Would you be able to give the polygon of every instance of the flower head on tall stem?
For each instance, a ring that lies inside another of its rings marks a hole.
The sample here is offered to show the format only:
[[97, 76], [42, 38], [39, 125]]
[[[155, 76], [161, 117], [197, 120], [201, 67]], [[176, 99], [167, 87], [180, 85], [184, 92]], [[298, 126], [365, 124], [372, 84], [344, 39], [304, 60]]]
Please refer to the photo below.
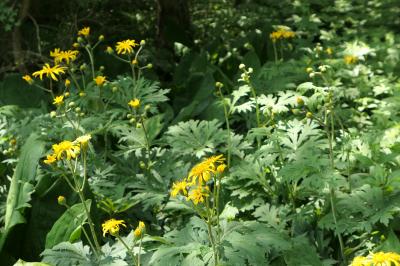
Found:
[[32, 75], [35, 77], [40, 76], [38, 77], [42, 80], [44, 74], [47, 78], [51, 78], [53, 80], [58, 81], [57, 76], [65, 73], [65, 70], [66, 68], [56, 64], [52, 68], [47, 62], [42, 68], [42, 69], [33, 73]]
[[108, 233], [113, 236], [114, 236], [118, 235], [120, 228], [120, 226], [126, 227], [125, 222], [124, 220], [117, 220], [112, 218], [112, 219], [105, 221], [102, 225], [103, 236], [106, 237], [104, 236]]
[[135, 47], [139, 45], [140, 44], [137, 44], [135, 40], [128, 39], [123, 41], [117, 42], [116, 48], [117, 54], [132, 54]]

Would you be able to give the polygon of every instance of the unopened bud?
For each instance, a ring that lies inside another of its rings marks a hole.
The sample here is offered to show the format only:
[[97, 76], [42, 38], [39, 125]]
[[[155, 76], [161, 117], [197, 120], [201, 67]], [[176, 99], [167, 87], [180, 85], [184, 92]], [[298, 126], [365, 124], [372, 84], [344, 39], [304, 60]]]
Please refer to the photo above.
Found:
[[75, 110], [76, 114], [77, 113], [81, 112], [81, 108], [80, 107], [76, 107]]
[[80, 91], [79, 96], [82, 97], [86, 96], [86, 93], [85, 92], [81, 92]]
[[77, 40], [78, 43], [80, 44], [84, 42], [84, 39], [82, 37], [78, 37]]
[[152, 69], [153, 67], [153, 66], [150, 62], [149, 65], [148, 63], [146, 67], [149, 69]]
[[56, 111], [51, 111], [50, 114], [51, 119], [52, 118], [56, 117], [57, 114]]
[[303, 101], [302, 97], [298, 97], [297, 96], [296, 101], [299, 106], [303, 106], [304, 104], [304, 99]]
[[239, 69], [241, 69], [241, 70], [245, 68], [246, 67], [243, 63], [239, 65]]
[[119, 88], [115, 86], [113, 87], [112, 88], [112, 92], [116, 92], [118, 89]]
[[312, 119], [313, 117], [313, 116], [312, 112], [307, 112], [306, 115], [307, 118]]
[[147, 43], [146, 42], [145, 40], [141, 40], [140, 43], [141, 46], [143, 46]]
[[75, 106], [75, 102], [71, 102], [67, 105], [70, 107], [74, 107]]
[[218, 81], [218, 82], [215, 83], [215, 86], [218, 88], [222, 88], [223, 87], [223, 83], [222, 83]]
[[100, 41], [104, 41], [105, 38], [104, 35], [100, 35], [98, 39]]
[[76, 49], [80, 47], [80, 44], [76, 42], [75, 43], [74, 42], [72, 46]]
[[86, 65], [85, 63], [81, 65], [80, 68], [81, 71], [85, 71], [87, 66]]
[[141, 169], [145, 169], [146, 168], [146, 164], [142, 161], [140, 161], [139, 165]]
[[65, 205], [66, 203], [66, 198], [65, 197], [60, 195], [59, 197], [58, 195], [57, 201], [59, 205]]

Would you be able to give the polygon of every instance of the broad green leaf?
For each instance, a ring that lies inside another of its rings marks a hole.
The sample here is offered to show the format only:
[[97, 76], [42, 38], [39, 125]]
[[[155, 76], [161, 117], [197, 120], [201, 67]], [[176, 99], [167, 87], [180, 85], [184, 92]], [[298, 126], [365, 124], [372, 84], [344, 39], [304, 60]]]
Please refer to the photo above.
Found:
[[[55, 222], [52, 228], [46, 237], [46, 243], [45, 248], [49, 249], [62, 242], [68, 241], [72, 242], [72, 241], [76, 240], [77, 234], [79, 234], [82, 226], [87, 219], [87, 216], [85, 212], [84, 205], [81, 203], [79, 203], [67, 209], [63, 215]], [[86, 204], [90, 210], [91, 200], [87, 200]]]
[[1, 250], [11, 229], [18, 224], [25, 223], [26, 221], [24, 214], [25, 209], [30, 207], [29, 201], [31, 200], [31, 195], [34, 191], [33, 183], [36, 175], [36, 168], [37, 168], [39, 159], [41, 158], [44, 151], [44, 147], [45, 143], [43, 141], [39, 140], [37, 134], [32, 134], [27, 140], [22, 149], [16, 169], [12, 178], [7, 199], [4, 230], [0, 240], [0, 250]]

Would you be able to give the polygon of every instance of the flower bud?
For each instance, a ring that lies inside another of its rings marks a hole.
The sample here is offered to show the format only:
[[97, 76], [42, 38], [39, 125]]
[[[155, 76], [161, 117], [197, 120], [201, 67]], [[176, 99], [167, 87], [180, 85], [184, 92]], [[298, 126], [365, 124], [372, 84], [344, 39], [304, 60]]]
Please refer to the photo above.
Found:
[[313, 68], [309, 67], [307, 69], [306, 67], [306, 72], [309, 73], [313, 72]]
[[79, 116], [83, 117], [83, 116], [86, 114], [82, 112], [78, 114], [80, 115]]
[[140, 43], [141, 46], [143, 46], [147, 43], [146, 42], [145, 40], [141, 40]]
[[303, 101], [302, 97], [298, 97], [297, 96], [296, 101], [299, 106], [303, 106], [304, 104], [304, 99]]
[[66, 88], [70, 87], [71, 82], [70, 81], [69, 79], [66, 79], [64, 85], [65, 83], [65, 87], [68, 87]]
[[243, 70], [246, 66], [245, 66], [243, 63], [239, 65], [239, 69]]
[[118, 87], [114, 86], [112, 88], [112, 92], [117, 92], [118, 91]]
[[81, 71], [85, 71], [87, 67], [87, 65], [85, 63], [81, 65], [80, 68]]
[[151, 105], [149, 104], [145, 105], [145, 106], [144, 110], [147, 111], [149, 111], [151, 109]]
[[314, 78], [315, 77], [315, 73], [310, 73], [309, 76], [310, 78]]
[[82, 37], [78, 37], [77, 40], [78, 43], [80, 44], [84, 42], [84, 39]]
[[74, 42], [72, 46], [76, 49], [80, 47], [80, 44], [76, 42], [75, 43]]
[[111, 54], [114, 52], [113, 48], [109, 46], [106, 48], [106, 53]]
[[100, 66], [99, 70], [102, 72], [106, 69], [105, 68], [104, 66]]
[[139, 165], [141, 169], [145, 169], [146, 168], [146, 164], [142, 161], [140, 161]]
[[50, 117], [53, 118], [55, 118], [57, 114], [56, 111], [51, 111], [50, 113]]
[[132, 118], [128, 121], [133, 124], [136, 123], [136, 119], [134, 118]]
[[222, 164], [217, 167], [217, 172], [220, 174], [222, 174], [226, 168], [227, 166], [224, 164]]
[[253, 68], [250, 67], [248, 70], [248, 73], [253, 73]]
[[149, 65], [148, 63], [146, 67], [149, 69], [152, 69], [153, 67], [153, 66], [150, 62]]
[[86, 93], [85, 92], [81, 92], [80, 91], [79, 96], [82, 97], [86, 96]]
[[64, 95], [65, 97], [69, 97], [70, 95], [70, 93], [69, 92], [65, 92]]
[[307, 112], [306, 115], [307, 118], [312, 119], [313, 117], [313, 116], [312, 112]]
[[70, 107], [74, 107], [75, 106], [75, 102], [71, 102], [67, 105]]
[[300, 112], [300, 110], [298, 109], [293, 109], [291, 110], [294, 115], [298, 115]]
[[130, 119], [134, 116], [131, 114], [127, 114], [127, 118]]
[[215, 83], [215, 86], [218, 88], [222, 88], [223, 87], [223, 83], [222, 83], [218, 81], [218, 82]]
[[57, 201], [59, 205], [65, 205], [66, 203], [66, 198], [64, 196], [60, 195], [59, 197], [58, 195]]
[[81, 112], [81, 108], [80, 107], [76, 107], [75, 110], [76, 114], [77, 113]]
[[105, 38], [104, 35], [100, 35], [98, 39], [100, 41], [104, 41]]

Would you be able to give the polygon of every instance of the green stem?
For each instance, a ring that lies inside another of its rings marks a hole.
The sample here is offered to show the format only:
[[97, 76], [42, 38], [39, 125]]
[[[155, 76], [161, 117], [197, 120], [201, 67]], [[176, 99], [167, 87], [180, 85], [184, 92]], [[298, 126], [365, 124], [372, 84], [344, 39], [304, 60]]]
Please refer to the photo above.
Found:
[[[249, 83], [248, 85], [250, 86], [253, 98], [254, 98], [256, 106], [256, 117], [257, 127], [260, 128], [261, 126], [260, 114], [258, 101], [257, 96], [257, 95], [253, 86]], [[261, 145], [261, 141], [260, 137], [257, 137], [257, 143], [258, 149], [259, 149]]]
[[89, 56], [91, 67], [92, 75], [94, 81], [95, 78], [95, 70], [94, 59], [93, 55], [92, 50], [88, 48], [85, 45], [85, 50], [86, 50]]
[[214, 257], [214, 265], [217, 266], [218, 264], [218, 255], [217, 253], [215, 241], [212, 231], [210, 210], [209, 201], [207, 197], [206, 201], [207, 215], [207, 222], [208, 232], [213, 251]]
[[275, 41], [271, 42], [273, 43], [273, 49], [274, 53], [275, 63], [279, 62], [278, 61], [278, 58], [276, 46], [276, 42]]
[[133, 261], [135, 265], [140, 265], [138, 264], [137, 264], [134, 253], [132, 251], [123, 239], [118, 235], [116, 235], [117, 239], [122, 243], [127, 250], [129, 254], [132, 258]]
[[143, 240], [142, 234], [140, 239], [139, 246], [139, 247], [137, 259], [137, 266], [140, 266], [141, 256], [142, 238]]
[[146, 143], [147, 160], [148, 162], [147, 167], [149, 167], [150, 163], [150, 142], [148, 136], [147, 130], [146, 130], [145, 126], [142, 115], [140, 118], [140, 122], [142, 126], [145, 137]]
[[231, 158], [232, 142], [231, 137], [231, 133], [229, 119], [229, 115], [226, 104], [225, 105], [225, 100], [222, 93], [221, 87], [218, 87], [220, 96], [223, 104], [225, 120], [226, 125], [227, 129], [228, 136], [227, 137], [227, 146], [228, 144], [227, 153], [227, 163], [228, 169], [230, 166]]
[[[333, 106], [332, 95], [329, 95], [329, 99], [328, 108], [325, 112], [325, 121], [326, 123], [325, 128], [328, 140], [329, 146], [329, 150], [330, 162], [332, 171], [334, 171], [335, 167], [334, 161], [333, 146], [334, 135], [333, 112]], [[333, 187], [331, 185], [330, 190], [330, 200], [331, 210], [335, 226], [335, 230], [338, 237], [338, 239], [340, 247], [341, 257], [345, 263], [346, 259], [344, 249], [344, 245], [343, 241], [342, 236], [339, 232], [338, 227], [336, 207], [334, 197], [335, 199], [335, 192]], [[328, 123], [328, 118], [329, 120], [330, 118], [330, 123]], [[329, 111], [329, 119], [328, 117], [328, 110]]]

